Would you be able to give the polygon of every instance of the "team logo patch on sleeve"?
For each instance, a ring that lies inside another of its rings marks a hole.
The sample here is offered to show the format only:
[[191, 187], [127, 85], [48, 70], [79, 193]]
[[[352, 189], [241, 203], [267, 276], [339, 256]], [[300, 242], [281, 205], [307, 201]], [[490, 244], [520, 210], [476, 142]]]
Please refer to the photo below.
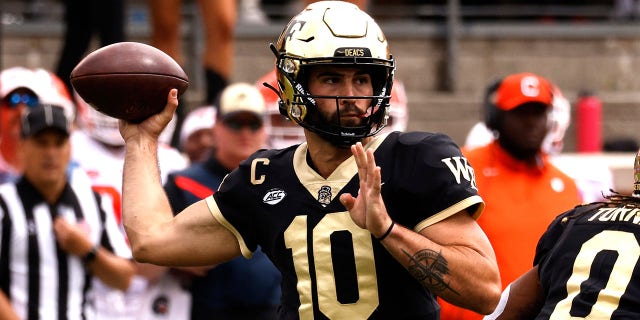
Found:
[[263, 198], [263, 202], [267, 204], [274, 205], [282, 201], [286, 195], [286, 193], [283, 189], [273, 188], [275, 189], [270, 189], [265, 195]]

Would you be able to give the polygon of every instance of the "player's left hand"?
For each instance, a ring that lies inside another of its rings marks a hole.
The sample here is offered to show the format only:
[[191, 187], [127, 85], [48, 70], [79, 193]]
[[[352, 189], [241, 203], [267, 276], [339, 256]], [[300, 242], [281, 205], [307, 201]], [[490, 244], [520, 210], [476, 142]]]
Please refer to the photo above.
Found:
[[381, 168], [376, 166], [375, 160], [372, 149], [365, 151], [361, 143], [359, 142], [351, 146], [351, 150], [354, 156], [358, 169], [358, 173], [360, 181], [360, 189], [358, 195], [355, 197], [350, 194], [344, 194], [340, 196], [341, 203], [349, 210], [352, 220], [360, 227], [368, 230], [377, 238], [383, 235], [389, 227], [391, 223], [391, 219], [388, 214], [381, 195]]

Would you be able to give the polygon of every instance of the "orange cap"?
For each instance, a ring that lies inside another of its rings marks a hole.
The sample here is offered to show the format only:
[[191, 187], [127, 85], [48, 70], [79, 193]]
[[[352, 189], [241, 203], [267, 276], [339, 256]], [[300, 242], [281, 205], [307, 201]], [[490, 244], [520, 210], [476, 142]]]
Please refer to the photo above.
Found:
[[503, 79], [496, 93], [496, 105], [500, 110], [509, 111], [525, 103], [536, 102], [551, 106], [553, 97], [551, 84], [545, 79], [532, 73], [520, 73], [510, 75]]

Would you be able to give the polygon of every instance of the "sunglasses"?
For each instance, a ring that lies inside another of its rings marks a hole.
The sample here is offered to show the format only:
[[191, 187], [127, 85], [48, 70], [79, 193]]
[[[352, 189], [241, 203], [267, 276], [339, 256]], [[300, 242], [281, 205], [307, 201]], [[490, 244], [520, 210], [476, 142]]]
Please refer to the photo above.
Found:
[[235, 132], [240, 132], [243, 128], [247, 127], [250, 131], [255, 132], [262, 128], [263, 125], [261, 121], [251, 120], [248, 121], [244, 120], [239, 120], [229, 119], [231, 120], [227, 120], [223, 121], [224, 125], [231, 130]]
[[7, 97], [6, 101], [8, 107], [12, 109], [16, 108], [19, 104], [24, 104], [30, 108], [36, 107], [39, 103], [39, 99], [36, 95], [23, 93], [12, 93]]

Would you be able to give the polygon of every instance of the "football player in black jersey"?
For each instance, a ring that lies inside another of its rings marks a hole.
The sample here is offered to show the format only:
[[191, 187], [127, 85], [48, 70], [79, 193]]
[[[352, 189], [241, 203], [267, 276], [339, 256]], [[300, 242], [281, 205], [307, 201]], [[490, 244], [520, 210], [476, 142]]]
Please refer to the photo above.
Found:
[[539, 240], [534, 261], [534, 267], [514, 281], [504, 290], [499, 307], [490, 315], [485, 317], [486, 320], [505, 319], [538, 319], [640, 319], [640, 151], [636, 156], [634, 166], [634, 191], [631, 197], [614, 193], [606, 197], [607, 201], [581, 205], [558, 216]]
[[249, 259], [259, 244], [283, 275], [280, 319], [439, 319], [439, 309], [435, 295], [483, 314], [491, 313], [500, 298], [500, 279], [492, 247], [475, 220], [485, 206], [475, 187], [474, 171], [456, 145], [447, 135], [420, 132], [375, 135], [386, 124], [395, 63], [389, 52], [385, 36], [372, 18], [352, 4], [339, 1], [321, 1], [310, 5], [290, 21], [272, 49], [276, 56], [276, 64], [281, 113], [305, 129], [306, 142], [283, 149], [257, 151], [225, 178], [216, 193], [189, 207], [174, 217], [159, 183], [156, 155], [156, 138], [177, 107], [176, 90], [171, 90], [165, 111], [139, 124], [121, 123], [121, 132], [127, 144], [123, 188], [124, 222], [136, 259], [162, 265], [209, 265], [226, 261], [241, 254]]

